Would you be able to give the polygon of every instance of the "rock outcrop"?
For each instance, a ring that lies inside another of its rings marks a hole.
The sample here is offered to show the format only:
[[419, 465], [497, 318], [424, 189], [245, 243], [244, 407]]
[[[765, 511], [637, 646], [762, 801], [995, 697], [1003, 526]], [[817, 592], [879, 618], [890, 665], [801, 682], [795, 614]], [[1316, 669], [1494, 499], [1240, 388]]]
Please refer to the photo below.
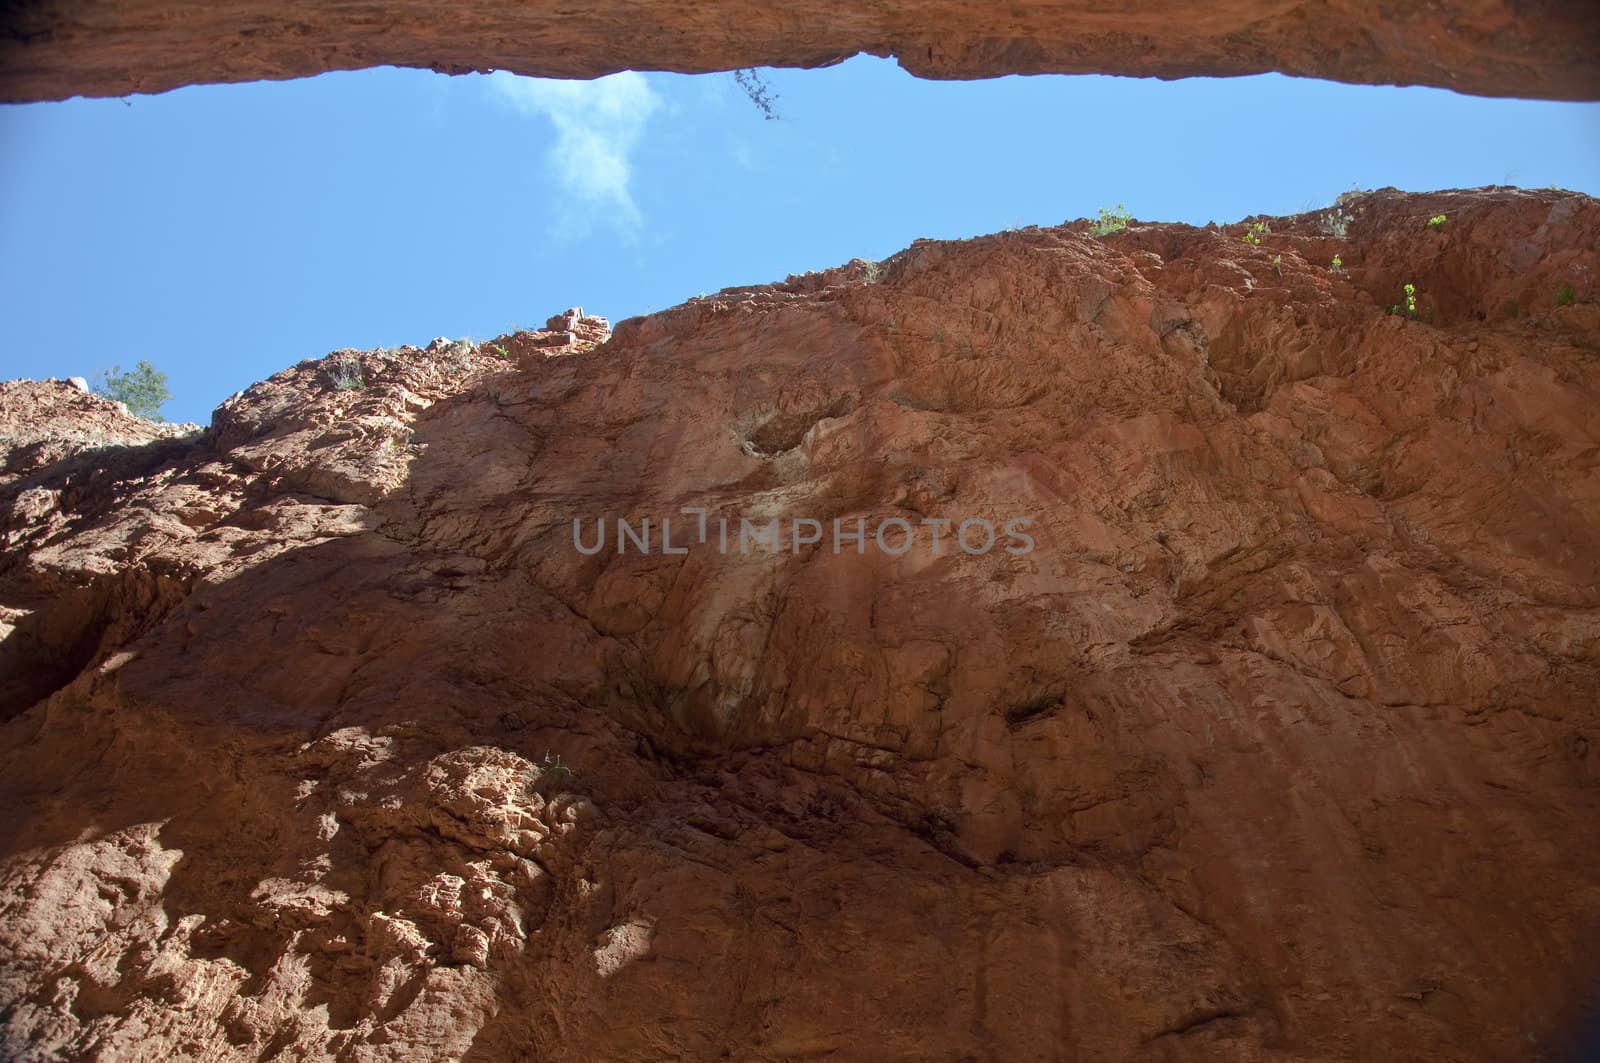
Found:
[[[722, 293], [616, 326], [575, 311], [493, 343], [336, 354], [283, 371], [222, 405], [206, 432], [155, 439], [66, 384], [9, 383], [0, 394], [10, 454], [93, 426], [113, 446], [6, 464], [0, 499], [8, 682], [0, 751], [0, 1054], [13, 1059], [678, 1060], [1559, 1059], [1600, 953], [1600, 302], [1600, 203], [1578, 194], [1487, 191], [1354, 197], [1346, 233], [1326, 214], [1273, 220], [1259, 248], [1228, 228], [1138, 224], [1097, 241], [1082, 224], [915, 245], [889, 259]], [[979, 520], [1013, 520], [1032, 541], [985, 544]], [[651, 536], [591, 550], [598, 518]], [[738, 541], [777, 518], [781, 541]], [[833, 547], [834, 521], [869, 538]]]
[[1076, 0], [998, 5], [929, 0], [809, 0], [777, 6], [741, 0], [701, 0], [693, 5], [594, 0], [585, 3], [401, 0], [325, 3], [306, 0], [221, 0], [200, 4], [155, 0], [44, 0], [8, 6], [0, 47], [0, 101], [159, 92], [190, 83], [286, 78], [383, 64], [456, 72], [498, 69], [539, 76], [585, 79], [625, 69], [707, 72], [757, 66], [822, 67], [861, 53], [892, 57], [917, 77], [964, 79], [1023, 73], [1099, 73], [1164, 77], [1244, 75], [1271, 71], [1354, 82], [1434, 85], [1474, 94], [1573, 99], [1600, 99], [1600, 10], [1591, 4], [1514, 4], [1496, 0], [1444, 0], [1424, 5], [1398, 5], [1367, 0], [1273, 5], [1256, 0], [1107, 4]]

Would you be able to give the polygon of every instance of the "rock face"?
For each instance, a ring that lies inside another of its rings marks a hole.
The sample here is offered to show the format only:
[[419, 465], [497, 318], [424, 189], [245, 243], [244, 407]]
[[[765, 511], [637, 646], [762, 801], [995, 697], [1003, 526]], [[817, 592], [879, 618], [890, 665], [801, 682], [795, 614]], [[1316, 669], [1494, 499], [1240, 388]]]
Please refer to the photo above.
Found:
[[1502, 0], [1442, 0], [1422, 6], [1365, 1], [1277, 5], [1251, 0], [1109, 4], [1075, 0], [994, 5], [935, 0], [806, 0], [778, 5], [729, 0], [676, 4], [599, 0], [578, 4], [489, 0], [346, 0], [337, 4], [304, 0], [218, 0], [202, 4], [155, 0], [43, 0], [7, 6], [7, 32], [0, 35], [0, 101], [159, 92], [190, 83], [284, 78], [388, 64], [457, 72], [498, 69], [539, 76], [589, 78], [625, 69], [707, 72], [755, 66], [822, 67], [860, 53], [892, 57], [918, 77], [961, 79], [1020, 73], [1103, 73], [1163, 77], [1244, 75], [1270, 71], [1355, 82], [1435, 85], [1475, 94], [1578, 99], [1600, 99], [1600, 8], [1584, 3], [1507, 3]]
[[[1084, 224], [913, 246], [889, 259], [717, 294], [616, 328], [576, 310], [494, 344], [335, 354], [279, 373], [220, 407], [208, 432], [123, 445], [6, 467], [0, 500], [9, 675], [0, 758], [0, 1054], [10, 1058], [460, 1060], [1195, 1060], [1558, 1059], [1596, 970], [1600, 793], [1600, 203], [1577, 194], [1488, 191], [1432, 195], [1364, 194], [1331, 215], [1275, 219], [1257, 247], [1226, 229], [1137, 224], [1097, 241]], [[12, 449], [108, 417], [104, 403], [61, 384], [14, 383], [0, 397]], [[650, 546], [592, 542], [598, 518], [649, 528]], [[980, 520], [1032, 522], [984, 552]], [[737, 535], [777, 518], [781, 548]], [[833, 550], [833, 521], [870, 539]]]

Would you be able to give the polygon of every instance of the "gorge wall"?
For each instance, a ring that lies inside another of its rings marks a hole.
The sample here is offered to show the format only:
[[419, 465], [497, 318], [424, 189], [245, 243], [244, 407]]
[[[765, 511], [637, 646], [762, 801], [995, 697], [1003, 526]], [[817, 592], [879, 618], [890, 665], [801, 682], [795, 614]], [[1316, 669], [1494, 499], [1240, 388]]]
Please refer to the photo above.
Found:
[[451, 72], [498, 69], [539, 76], [590, 78], [624, 69], [705, 72], [757, 66], [817, 67], [861, 53], [893, 57], [912, 74], [933, 78], [976, 78], [1021, 73], [1103, 73], [1171, 78], [1273, 72], [1356, 82], [1434, 85], [1474, 94], [1573, 99], [1600, 99], [1600, 9], [1593, 4], [1495, 0], [1440, 0], [1420, 5], [1348, 0], [1272, 4], [1256, 0], [1107, 4], [1084, 0], [1028, 0], [1004, 5], [940, 0], [797, 0], [779, 5], [738, 0], [662, 3], [657, 0], [593, 0], [580, 4], [492, 0], [217, 0], [202, 4], [157, 0], [41, 0], [0, 5], [0, 101], [159, 92], [190, 83], [284, 78], [381, 65], [413, 66]]
[[[577, 311], [490, 344], [339, 353], [292, 367], [223, 404], [203, 434], [162, 432], [62, 383], [0, 384], [0, 601], [8, 631], [0, 761], [0, 1054], [9, 1058], [415, 1060], [1551, 1060], [1563, 1058], [1600, 956], [1600, 442], [1600, 203], [1575, 193], [1499, 191], [1353, 197], [1344, 237], [1312, 215], [1274, 220], [1261, 248], [1226, 228], [1139, 224], [1097, 241], [1082, 224], [915, 245], [888, 259], [721, 293], [615, 327]], [[801, 546], [787, 539], [796, 518], [866, 522], [1030, 518], [1033, 551]], [[722, 550], [683, 510], [785, 524], [783, 549]], [[652, 520], [651, 549], [576, 550], [572, 518]]]

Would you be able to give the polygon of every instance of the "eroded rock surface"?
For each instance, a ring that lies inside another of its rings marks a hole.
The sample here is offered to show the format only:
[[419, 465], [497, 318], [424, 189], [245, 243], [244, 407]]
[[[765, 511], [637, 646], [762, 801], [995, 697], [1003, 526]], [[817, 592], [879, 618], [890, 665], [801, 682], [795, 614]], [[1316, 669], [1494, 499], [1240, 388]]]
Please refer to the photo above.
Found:
[[994, 5], [937, 0], [803, 0], [777, 5], [728, 0], [675, 4], [598, 0], [577, 4], [488, 0], [356, 0], [332, 4], [299, 0], [217, 0], [203, 4], [155, 0], [45, 0], [7, 6], [0, 42], [0, 99], [10, 101], [157, 92], [192, 83], [283, 78], [381, 65], [422, 67], [455, 73], [499, 69], [544, 77], [589, 78], [625, 69], [707, 72], [759, 66], [818, 67], [862, 53], [893, 57], [915, 76], [954, 79], [1037, 73], [1100, 73], [1163, 77], [1244, 75], [1271, 71], [1354, 82], [1434, 85], [1474, 94], [1572, 99], [1600, 99], [1600, 10], [1592, 4], [1513, 4], [1498, 0], [1444, 0], [1416, 6], [1352, 0], [1313, 4], [1269, 4], [1256, 0], [1107, 4], [1081, 0]]
[[[286, 370], [223, 405], [206, 434], [9, 472], [0, 493], [12, 675], [0, 756], [0, 1052], [11, 1058], [1146, 1060], [1556, 1059], [1592, 979], [1600, 898], [1600, 303], [1600, 203], [1577, 194], [1495, 191], [1356, 197], [1343, 238], [1311, 216], [1275, 220], [1258, 248], [1233, 227], [1141, 225], [1096, 241], [1084, 224], [913, 246], [890, 259], [718, 294], [616, 328], [576, 312], [489, 345], [339, 353]], [[1033, 519], [1031, 553], [829, 549], [727, 551], [689, 535], [688, 506], [717, 519]], [[654, 549], [577, 551], [572, 518], [652, 519]], [[100, 409], [62, 385], [11, 385], [4, 401], [56, 402], [55, 432]], [[662, 516], [686, 553], [660, 550]]]

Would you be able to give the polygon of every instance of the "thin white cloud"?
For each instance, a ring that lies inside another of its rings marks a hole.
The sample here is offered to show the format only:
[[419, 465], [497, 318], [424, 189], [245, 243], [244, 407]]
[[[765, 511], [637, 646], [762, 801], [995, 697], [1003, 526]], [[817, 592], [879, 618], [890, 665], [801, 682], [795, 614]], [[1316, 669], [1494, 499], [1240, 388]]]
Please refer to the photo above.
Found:
[[488, 76], [490, 84], [504, 102], [524, 113], [541, 114], [555, 126], [556, 141], [547, 154], [547, 161], [558, 182], [587, 208], [623, 228], [636, 229], [642, 218], [630, 191], [631, 157], [651, 117], [663, 104], [642, 73], [626, 71], [590, 81], [535, 79], [498, 71]]

